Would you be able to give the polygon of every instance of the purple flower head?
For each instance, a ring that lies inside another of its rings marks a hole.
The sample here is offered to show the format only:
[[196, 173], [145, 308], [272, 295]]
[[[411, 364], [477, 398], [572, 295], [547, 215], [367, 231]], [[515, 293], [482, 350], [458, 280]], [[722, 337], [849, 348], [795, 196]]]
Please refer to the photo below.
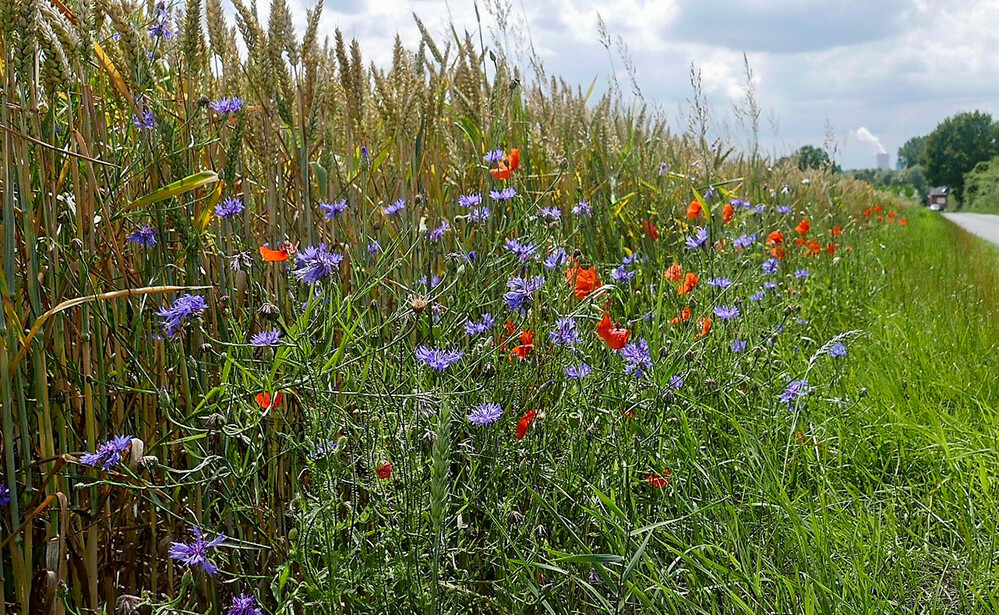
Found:
[[494, 201], [504, 202], [509, 200], [517, 196], [516, 190], [512, 186], [506, 188], [501, 191], [490, 191], [490, 196]]
[[725, 277], [718, 278], [713, 278], [708, 280], [705, 284], [721, 289], [726, 289], [731, 286], [732, 283], [731, 278]]
[[718, 318], [722, 320], [728, 320], [736, 318], [741, 315], [737, 306], [716, 306], [713, 311]]
[[516, 238], [505, 241], [505, 247], [509, 250], [521, 261], [526, 261], [534, 256], [537, 249], [536, 245], [532, 242], [522, 243]]
[[499, 162], [503, 160], [505, 156], [505, 153], [503, 149], [498, 149], [488, 152], [483, 158], [484, 162], [488, 164], [494, 164]]
[[147, 248], [157, 246], [157, 234], [156, 230], [146, 225], [142, 225], [126, 238], [130, 242], [135, 243]]
[[208, 550], [221, 545], [226, 539], [225, 534], [220, 534], [214, 539], [208, 542], [204, 541], [202, 532], [199, 527], [193, 526], [191, 531], [195, 538], [189, 543], [172, 542], [169, 551], [169, 557], [189, 566], [200, 566], [208, 575], [213, 576], [217, 573], [218, 569], [208, 558]]
[[495, 324], [495, 319], [491, 314], [486, 313], [482, 315], [482, 320], [478, 323], [471, 320], [472, 319], [467, 319], [464, 326], [466, 333], [470, 336], [474, 337], [487, 332], [491, 331]]
[[736, 198], [731, 200], [729, 204], [734, 208], [741, 208], [745, 210], [751, 209], [751, 202], [745, 199]]
[[180, 297], [169, 307], [161, 308], [157, 313], [160, 317], [164, 319], [163, 327], [168, 336], [173, 336], [181, 326], [184, 321], [200, 314], [208, 307], [204, 298], [200, 296], [187, 294]]
[[123, 435], [114, 437], [100, 445], [95, 453], [86, 453], [80, 459], [81, 463], [94, 467], [100, 465], [104, 471], [109, 471], [121, 461], [122, 455], [129, 448], [132, 439], [132, 435]]
[[551, 221], [556, 221], [560, 220], [562, 214], [561, 210], [555, 207], [548, 206], [541, 208], [540, 212], [540, 216], [546, 220]]
[[622, 283], [634, 277], [637, 272], [634, 270], [628, 271], [625, 266], [622, 265], [611, 271], [611, 277], [615, 282]]
[[419, 279], [415, 282], [419, 285], [426, 286], [431, 289], [436, 288], [440, 284], [442, 280], [440, 276], [433, 275], [428, 279], [426, 275], [419, 277]]
[[381, 247], [377, 240], [371, 240], [366, 249], [368, 254], [371, 256], [375, 256], [381, 251]]
[[502, 407], [497, 403], [485, 403], [477, 406], [468, 414], [468, 420], [474, 424], [482, 426], [492, 424], [500, 418], [503, 412]]
[[6, 484], [0, 483], [0, 507], [5, 507], [10, 504], [11, 500], [11, 493], [9, 488]]
[[346, 199], [342, 199], [338, 201], [328, 202], [324, 201], [319, 204], [320, 208], [325, 212], [325, 220], [331, 220], [348, 210], [348, 203]]
[[442, 221], [441, 225], [427, 232], [427, 237], [430, 242], [437, 242], [442, 239], [444, 235], [450, 227], [449, 223], [445, 220], [446, 221]]
[[710, 186], [703, 196], [704, 201], [718, 196], [718, 191], [714, 186]]
[[669, 173], [669, 167], [668, 163], [664, 161], [659, 164], [659, 168], [658, 172], [659, 176], [661, 176]]
[[264, 330], [253, 335], [250, 339], [250, 344], [259, 347], [275, 345], [279, 342], [281, 335], [278, 330]]
[[775, 282], [765, 282], [763, 286], [764, 290], [768, 290], [767, 291], [776, 289], [779, 285], [779, 283]]
[[686, 244], [689, 249], [696, 249], [701, 247], [709, 240], [709, 231], [705, 228], [698, 228], [694, 236], [686, 238]]
[[751, 212], [755, 214], [760, 214], [764, 213], [766, 209], [766, 205], [762, 204], [758, 204], [752, 208]]
[[164, 2], [159, 2], [156, 6], [154, 13], [155, 20], [154, 24], [149, 29], [150, 36], [156, 38], [169, 39], [175, 34], [169, 27], [169, 16]]
[[580, 380], [586, 377], [592, 372], [592, 368], [587, 363], [583, 362], [575, 366], [571, 365], [566, 368], [566, 378], [572, 380]]
[[503, 297], [508, 308], [524, 313], [533, 305], [535, 294], [544, 286], [544, 278], [541, 276], [536, 276], [528, 279], [519, 277], [512, 278], [507, 282], [508, 290]]
[[471, 193], [471, 194], [460, 196], [458, 200], [459, 205], [466, 208], [472, 208], [481, 205], [483, 199], [481, 193]]
[[761, 291], [750, 296], [749, 299], [754, 302], [758, 302], [762, 301], [765, 297], [765, 292]]
[[156, 124], [152, 111], [143, 111], [141, 118], [133, 113], [132, 121], [133, 125], [138, 129], [152, 130]]
[[739, 237], [733, 241], [733, 246], [738, 249], [739, 248], [745, 249], [751, 246], [757, 239], [757, 234], [752, 234], [750, 235], [743, 235]]
[[790, 405], [809, 393], [809, 384], [806, 379], [801, 380], [791, 381], [788, 385], [784, 393], [780, 395], [780, 400]]
[[784, 215], [788, 215], [792, 213], [792, 207], [785, 205], [781, 205], [776, 207], [777, 213]]
[[363, 165], [367, 165], [369, 161], [369, 151], [367, 145], [362, 145], [360, 148], [360, 154], [361, 160]]
[[227, 615], [262, 615], [261, 609], [257, 607], [253, 596], [244, 593], [234, 597]]
[[635, 252], [630, 255], [625, 257], [622, 261], [622, 265], [630, 265], [637, 261], [644, 262], [644, 260], [640, 261], [638, 252]]
[[230, 218], [238, 215], [244, 211], [244, 205], [241, 199], [231, 197], [226, 199], [222, 202], [216, 205], [215, 210], [215, 215], [220, 218]]
[[221, 115], [231, 115], [241, 110], [245, 102], [236, 96], [231, 98], [224, 98], [210, 103], [211, 108], [217, 113]]
[[570, 317], [556, 320], [556, 328], [550, 332], [550, 338], [555, 345], [573, 346], [581, 339], [575, 321]]
[[463, 358], [464, 352], [457, 350], [446, 350], [431, 348], [425, 345], [421, 345], [415, 349], [414, 354], [417, 359], [425, 364], [435, 371], [442, 372], [450, 366]]
[[587, 200], [580, 200], [571, 210], [572, 214], [578, 216], [588, 216], [592, 215], [592, 210], [590, 202]]
[[330, 276], [337, 270], [344, 257], [341, 254], [329, 251], [325, 243], [321, 243], [317, 246], [309, 246], [297, 252], [298, 268], [294, 270], [294, 274], [303, 282], [309, 285], [313, 285]]
[[559, 248], [554, 252], [548, 255], [545, 259], [543, 263], [544, 268], [550, 271], [556, 269], [565, 265], [568, 261], [567, 255], [563, 249]]
[[637, 377], [641, 377], [644, 371], [652, 368], [652, 362], [648, 345], [644, 338], [635, 342], [629, 343], [620, 351], [621, 356], [625, 359], [626, 363], [625, 368], [625, 373]]
[[406, 204], [405, 199], [400, 199], [395, 202], [383, 208], [383, 213], [388, 216], [397, 214], [405, 208]]
[[770, 258], [763, 262], [762, 269], [764, 273], [770, 275], [775, 273], [779, 270], [780, 264], [779, 260], [775, 258]]
[[670, 378], [669, 386], [675, 390], [679, 390], [683, 388], [684, 382], [682, 378], [679, 375], [675, 375]]
[[790, 184], [786, 182], [782, 182], [781, 189], [781, 193], [786, 195], [790, 193], [791, 187], [790, 189]]
[[468, 213], [467, 219], [473, 224], [482, 224], [489, 220], [491, 213], [488, 207], [483, 206], [481, 207], [474, 208]]
[[731, 344], [731, 349], [733, 353], [737, 354], [741, 353], [745, 351], [747, 347], [747, 342], [742, 340], [734, 340]]
[[805, 269], [800, 269], [795, 272], [795, 278], [796, 278], [800, 279], [809, 277], [810, 273], [809, 270]]
[[842, 357], [847, 355], [847, 349], [845, 345], [841, 343], [837, 343], [830, 347], [828, 351], [829, 356], [837, 358]]

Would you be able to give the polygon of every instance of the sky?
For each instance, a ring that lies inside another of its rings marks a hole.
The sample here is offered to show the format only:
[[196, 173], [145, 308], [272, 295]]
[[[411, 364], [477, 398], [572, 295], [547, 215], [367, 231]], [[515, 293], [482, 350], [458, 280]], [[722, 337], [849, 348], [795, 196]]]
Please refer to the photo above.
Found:
[[[691, 67], [699, 70], [715, 133], [736, 145], [746, 145], [749, 133], [735, 121], [734, 108], [745, 105], [747, 85], [744, 57], [751, 68], [755, 93], [762, 111], [760, 137], [763, 150], [774, 156], [786, 155], [803, 145], [828, 146], [843, 169], [875, 167], [877, 152], [888, 152], [894, 167], [897, 150], [908, 138], [927, 134], [945, 118], [959, 112], [979, 110], [999, 115], [999, 0], [540, 0], [326, 0], [320, 30], [331, 37], [338, 26], [347, 38], [357, 38], [366, 57], [377, 64], [388, 63], [396, 34], [413, 50], [420, 36], [412, 16], [415, 12], [440, 42], [450, 37], [450, 26], [479, 35], [476, 7], [481, 18], [482, 36], [488, 48], [503, 47], [507, 56], [529, 71], [528, 57], [532, 47], [549, 75], [558, 75], [585, 89], [596, 79], [598, 91], [606, 90], [614, 76], [625, 94], [632, 93], [625, 57], [629, 58], [643, 101], [665, 112], [675, 127], [682, 131], [692, 98]], [[288, 0], [299, 32], [304, 29], [306, 13], [318, 0]], [[610, 38], [610, 51], [602, 43], [601, 30]], [[269, 1], [257, 0], [261, 13], [266, 13]]]

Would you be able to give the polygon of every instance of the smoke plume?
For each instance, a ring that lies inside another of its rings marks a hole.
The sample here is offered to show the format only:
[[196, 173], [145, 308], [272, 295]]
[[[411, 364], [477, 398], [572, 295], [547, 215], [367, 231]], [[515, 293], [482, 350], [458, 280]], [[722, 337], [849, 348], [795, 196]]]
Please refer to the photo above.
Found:
[[882, 144], [879, 138], [872, 133], [865, 127], [861, 127], [852, 133], [859, 140], [871, 144], [876, 154], [885, 154], [887, 151]]

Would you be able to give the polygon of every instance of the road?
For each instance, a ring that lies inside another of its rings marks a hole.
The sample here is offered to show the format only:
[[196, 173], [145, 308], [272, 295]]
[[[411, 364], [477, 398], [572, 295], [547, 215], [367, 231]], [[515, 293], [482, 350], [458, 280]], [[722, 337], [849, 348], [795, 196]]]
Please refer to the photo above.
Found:
[[976, 235], [981, 237], [994, 244], [999, 245], [999, 215], [974, 213], [944, 213], [943, 216], [968, 231]]

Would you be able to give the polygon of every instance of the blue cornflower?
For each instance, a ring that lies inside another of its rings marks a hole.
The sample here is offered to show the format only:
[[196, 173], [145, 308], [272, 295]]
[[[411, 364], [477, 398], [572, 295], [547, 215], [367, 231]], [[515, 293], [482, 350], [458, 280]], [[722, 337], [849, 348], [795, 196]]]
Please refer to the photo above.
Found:
[[733, 241], [733, 246], [736, 248], [740, 248], [744, 249], [750, 247], [758, 238], [756, 234], [749, 235], [743, 235]]
[[686, 238], [686, 244], [689, 249], [696, 249], [701, 247], [709, 240], [709, 231], [705, 228], [698, 228], [694, 236]]
[[361, 159], [362, 165], [366, 167], [369, 163], [369, 150], [366, 145], [362, 145], [359, 150]]
[[495, 319], [489, 312], [482, 315], [482, 321], [477, 323], [469, 319], [467, 319], [464, 326], [466, 333], [470, 336], [477, 336], [481, 334], [489, 332], [495, 325]]
[[127, 237], [127, 241], [141, 245], [148, 248], [157, 245], [157, 231], [149, 226], [145, 225], [142, 225]]
[[740, 207], [745, 210], [751, 209], [751, 202], [745, 199], [735, 198], [730, 201], [730, 205], [734, 208]]
[[571, 365], [566, 368], [566, 378], [572, 380], [580, 380], [591, 374], [592, 368], [587, 363], [583, 362], [576, 366]]
[[776, 212], [782, 215], [787, 215], [792, 213], [792, 207], [785, 205], [781, 205], [776, 207]]
[[466, 195], [460, 196], [458, 200], [459, 205], [466, 208], [472, 208], [481, 205], [483, 199], [481, 193], [473, 193]]
[[6, 484], [0, 483], [0, 507], [6, 507], [11, 501], [11, 493], [9, 488]]
[[216, 574], [218, 570], [214, 564], [208, 559], [208, 550], [222, 544], [226, 539], [225, 534], [220, 534], [214, 539], [208, 542], [204, 541], [202, 532], [199, 527], [193, 526], [191, 531], [195, 538], [191, 543], [172, 542], [169, 551], [169, 557], [190, 566], [200, 566], [208, 575], [212, 576]]
[[620, 283], [628, 280], [634, 277], [637, 272], [634, 270], [628, 271], [625, 266], [623, 264], [611, 271], [611, 278], [616, 282]]
[[643, 338], [635, 342], [628, 343], [625, 347], [621, 349], [620, 354], [626, 360], [625, 373], [632, 374], [636, 377], [641, 377], [644, 371], [653, 367], [648, 344]]
[[253, 335], [250, 339], [250, 344], [258, 347], [275, 345], [280, 341], [281, 333], [277, 330], [264, 330]]
[[425, 345], [421, 345], [415, 349], [414, 354], [417, 359], [425, 364], [435, 371], [442, 372], [450, 366], [463, 358], [464, 352], [457, 350], [446, 350], [431, 348]]
[[492, 402], [478, 405], [469, 414], [467, 418], [472, 423], [478, 425], [488, 425], [493, 423], [501, 417], [503, 410], [500, 404]]
[[769, 275], [775, 273], [779, 270], [780, 264], [779, 260], [775, 258], [768, 258], [762, 265], [762, 269], [764, 273]]
[[554, 330], [550, 331], [550, 338], [555, 345], [573, 346], [579, 341], [580, 337], [574, 318], [568, 317], [556, 321]]
[[303, 282], [312, 285], [331, 275], [340, 265], [343, 259], [341, 254], [329, 250], [324, 242], [316, 246], [309, 246], [297, 252], [298, 267], [293, 273]]
[[216, 216], [223, 219], [236, 216], [243, 212], [244, 208], [244, 205], [241, 199], [231, 197], [226, 199], [222, 203], [217, 204], [214, 211]]
[[731, 344], [731, 349], [733, 353], [737, 354], [741, 353], [745, 351], [747, 347], [747, 342], [740, 340], [734, 340]]
[[224, 98], [210, 103], [211, 108], [217, 113], [221, 115], [231, 115], [241, 110], [245, 102], [236, 96], [231, 98]]
[[338, 447], [337, 443], [332, 441], [327, 441], [329, 442], [316, 444], [314, 450], [310, 455], [311, 458], [315, 460], [321, 459], [336, 452]]
[[722, 320], [730, 320], [739, 317], [741, 314], [737, 306], [716, 306], [713, 311], [718, 318]]
[[785, 391], [780, 397], [780, 401], [787, 403], [789, 406], [800, 398], [808, 394], [809, 392], [809, 383], [805, 378], [803, 380], [790, 381]]
[[560, 219], [562, 214], [561, 210], [555, 207], [547, 206], [540, 209], [540, 216], [545, 219], [549, 221], [556, 221]]
[[752, 208], [751, 212], [755, 214], [760, 214], [764, 213], [766, 209], [766, 205], [762, 204], [758, 204]]
[[375, 256], [381, 251], [381, 247], [377, 240], [371, 240], [366, 249], [370, 256]]
[[165, 307], [160, 309], [157, 314], [164, 319], [163, 327], [168, 336], [173, 336], [181, 326], [183, 321], [199, 315], [208, 307], [204, 298], [200, 296], [187, 294], [180, 297], [169, 307]]
[[142, 113], [141, 118], [133, 113], [132, 123], [138, 129], [143, 129], [150, 130], [154, 128], [156, 124], [152, 111], [146, 111]]
[[681, 376], [675, 375], [670, 378], [669, 387], [675, 390], [680, 390], [684, 386], [684, 382]]
[[121, 461], [122, 455], [129, 448], [132, 439], [132, 435], [121, 435], [104, 442], [98, 448], [96, 452], [84, 454], [80, 459], [81, 463], [94, 467], [100, 465], [104, 471], [109, 471]]
[[427, 236], [428, 240], [432, 242], [436, 242], [443, 238], [444, 235], [450, 227], [449, 223], [445, 220], [446, 221], [442, 221], [441, 225], [427, 232]]
[[156, 7], [154, 15], [156, 20], [153, 26], [149, 28], [150, 35], [156, 38], [170, 39], [175, 33], [169, 28], [169, 16], [164, 2], [159, 2]]
[[707, 281], [706, 284], [720, 289], [725, 289], [731, 286], [732, 282], [730, 278], [726, 277], [722, 277], [718, 278], [713, 278]]
[[590, 202], [587, 200], [580, 200], [572, 209], [571, 211], [573, 215], [582, 216], [588, 216], [592, 215], [592, 210]]
[[669, 166], [667, 162], [662, 162], [659, 164], [659, 168], [658, 172], [659, 176], [663, 175], [668, 174], [669, 170]]
[[505, 156], [505, 153], [503, 149], [498, 149], [488, 152], [483, 158], [484, 162], [488, 164], [494, 164], [499, 162], [503, 160]]
[[543, 262], [543, 265], [545, 269], [550, 271], [558, 268], [564, 265], [568, 262], [568, 257], [563, 249], [559, 248], [554, 252], [548, 255]]
[[400, 199], [395, 202], [383, 208], [383, 213], [389, 216], [397, 214], [401, 211], [406, 207], [406, 203], [405, 199]]
[[[639, 253], [635, 252], [630, 255], [625, 257], [622, 261], [622, 265], [630, 265], [639, 260]], [[640, 261], [643, 262], [645, 261]]]
[[799, 279], [805, 278], [809, 277], [810, 273], [809, 270], [805, 269], [800, 269], [795, 272], [795, 277]]
[[490, 191], [490, 196], [493, 200], [497, 201], [504, 202], [513, 198], [517, 195], [516, 191], [512, 186], [506, 188], [501, 191]]
[[710, 186], [703, 196], [704, 201], [718, 196], [718, 191], [714, 186]]
[[419, 285], [426, 286], [432, 289], [436, 288], [440, 284], [442, 280], [440, 276], [433, 275], [428, 279], [426, 275], [419, 277], [419, 279], [415, 282]]
[[749, 297], [751, 301], [756, 302], [762, 301], [765, 297], [765, 292], [761, 291], [754, 294]]
[[253, 596], [244, 593], [234, 597], [227, 615], [263, 615], [261, 609], [257, 607]]
[[529, 242], [522, 244], [519, 239], [514, 238], [506, 241], [504, 246], [509, 250], [521, 261], [525, 261], [533, 257], [537, 249], [537, 248], [533, 242]]
[[541, 275], [528, 279], [518, 277], [512, 278], [507, 282], [508, 290], [503, 297], [506, 304], [510, 309], [525, 312], [530, 308], [534, 301], [535, 294], [544, 284], [544, 279]]
[[467, 219], [473, 224], [484, 224], [490, 217], [491, 213], [488, 207], [483, 206], [481, 207], [474, 208], [468, 213]]
[[830, 347], [828, 351], [829, 356], [834, 357], [842, 357], [847, 355], [847, 349], [845, 345], [841, 343], [837, 343]]
[[779, 283], [775, 282], [765, 282], [763, 286], [764, 289], [769, 291], [770, 290], [776, 289], [779, 285]]
[[319, 204], [320, 208], [325, 212], [325, 219], [330, 220], [345, 212], [348, 208], [348, 203], [346, 199], [342, 199], [338, 201], [328, 202], [324, 201]]

